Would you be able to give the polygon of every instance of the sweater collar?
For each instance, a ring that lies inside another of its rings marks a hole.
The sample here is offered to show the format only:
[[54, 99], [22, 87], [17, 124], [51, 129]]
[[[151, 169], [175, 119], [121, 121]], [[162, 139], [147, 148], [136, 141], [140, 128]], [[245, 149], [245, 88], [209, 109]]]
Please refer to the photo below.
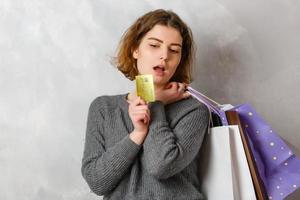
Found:
[[120, 105], [121, 109], [126, 110], [124, 111], [128, 111], [128, 107], [129, 105], [127, 101], [127, 97], [129, 93], [124, 93], [126, 94], [121, 94], [120, 97], [121, 98], [120, 101]]

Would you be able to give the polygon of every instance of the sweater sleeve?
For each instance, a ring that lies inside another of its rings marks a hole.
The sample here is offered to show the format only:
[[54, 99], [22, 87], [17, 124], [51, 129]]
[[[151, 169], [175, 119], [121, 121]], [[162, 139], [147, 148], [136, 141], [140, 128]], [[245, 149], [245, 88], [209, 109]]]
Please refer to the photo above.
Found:
[[204, 136], [207, 131], [209, 119], [209, 111], [203, 104], [190, 106], [180, 110], [176, 114], [175, 118], [177, 118], [176, 125], [171, 129], [167, 120], [166, 117], [164, 105], [160, 102], [154, 102], [151, 106], [151, 122], [148, 134], [143, 144], [143, 150], [142, 162], [147, 171], [158, 179], [166, 179], [180, 172], [192, 162], [198, 153], [203, 140]]
[[136, 144], [127, 136], [113, 146], [109, 148], [105, 149], [104, 138], [102, 134], [103, 130], [101, 125], [104, 121], [104, 118], [99, 111], [99, 106], [95, 101], [91, 105], [89, 109], [84, 149], [82, 161], [81, 173], [84, 178], [93, 192], [98, 195], [104, 195], [112, 191], [121, 179], [123, 175], [127, 172], [130, 166], [133, 162], [140, 149], [140, 146]]

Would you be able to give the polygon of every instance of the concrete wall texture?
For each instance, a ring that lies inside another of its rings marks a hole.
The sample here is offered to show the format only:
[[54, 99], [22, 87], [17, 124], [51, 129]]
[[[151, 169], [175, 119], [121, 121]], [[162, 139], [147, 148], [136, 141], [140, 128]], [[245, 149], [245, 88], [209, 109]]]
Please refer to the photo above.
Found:
[[[244, 0], [166, 1], [149, 0], [145, 1], [136, 1], [56, 0], [0, 0], [0, 169], [1, 173], [0, 186], [0, 199], [5, 200], [54, 200], [67, 200], [100, 199], [96, 195], [92, 194], [81, 176], [80, 171], [88, 106], [94, 98], [101, 95], [125, 93], [134, 88], [134, 84], [128, 80], [110, 64], [110, 59], [114, 54], [121, 35], [135, 19], [147, 11], [158, 8], [171, 9], [179, 14], [192, 28], [197, 46], [197, 59], [193, 86], [220, 103], [230, 103], [234, 105], [249, 102], [295, 151], [299, 155], [300, 146], [299, 121], [300, 109], [299, 105], [300, 99], [299, 89], [300, 81], [300, 1], [258, 0], [248, 1]], [[300, 199], [300, 193], [296, 192], [287, 199]]]

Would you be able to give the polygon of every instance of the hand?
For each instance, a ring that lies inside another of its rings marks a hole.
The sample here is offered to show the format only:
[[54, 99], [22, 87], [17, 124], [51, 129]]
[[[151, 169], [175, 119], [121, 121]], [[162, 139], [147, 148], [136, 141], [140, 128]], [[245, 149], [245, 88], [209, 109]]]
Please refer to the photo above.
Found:
[[148, 128], [150, 120], [150, 111], [147, 104], [146, 103], [142, 98], [136, 96], [131, 99], [133, 100], [128, 100], [129, 105], [128, 112], [134, 127], [134, 132], [138, 132], [146, 135], [148, 131]]
[[156, 90], [155, 93], [156, 100], [163, 102], [164, 106], [165, 105], [178, 101], [182, 99], [188, 98], [190, 95], [189, 93], [185, 91], [188, 85], [184, 83], [174, 82], [169, 82], [164, 88], [160, 90]]

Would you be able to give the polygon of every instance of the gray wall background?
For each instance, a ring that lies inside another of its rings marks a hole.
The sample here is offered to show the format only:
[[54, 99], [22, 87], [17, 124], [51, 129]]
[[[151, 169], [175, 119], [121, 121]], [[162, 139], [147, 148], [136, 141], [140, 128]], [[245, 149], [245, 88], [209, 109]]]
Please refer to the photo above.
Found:
[[[134, 88], [134, 83], [129, 81], [110, 64], [110, 57], [114, 55], [115, 49], [122, 34], [135, 19], [147, 11], [157, 8], [171, 9], [178, 13], [192, 28], [197, 45], [197, 63], [195, 73], [194, 87], [221, 103], [237, 104], [247, 102], [251, 103], [266, 120], [295, 151], [299, 156], [300, 142], [299, 128], [300, 100], [299, 87], [300, 81], [300, 2], [295, 0], [256, 0], [248, 1], [244, 0], [166, 1], [146, 1], [48, 0], [0, 0], [0, 169], [1, 173], [0, 184], [0, 200], [28, 200], [69, 200], [100, 199], [90, 192], [80, 173], [80, 169], [88, 107], [91, 101], [98, 95], [124, 93]], [[289, 199], [300, 199], [299, 192], [292, 195]]]

